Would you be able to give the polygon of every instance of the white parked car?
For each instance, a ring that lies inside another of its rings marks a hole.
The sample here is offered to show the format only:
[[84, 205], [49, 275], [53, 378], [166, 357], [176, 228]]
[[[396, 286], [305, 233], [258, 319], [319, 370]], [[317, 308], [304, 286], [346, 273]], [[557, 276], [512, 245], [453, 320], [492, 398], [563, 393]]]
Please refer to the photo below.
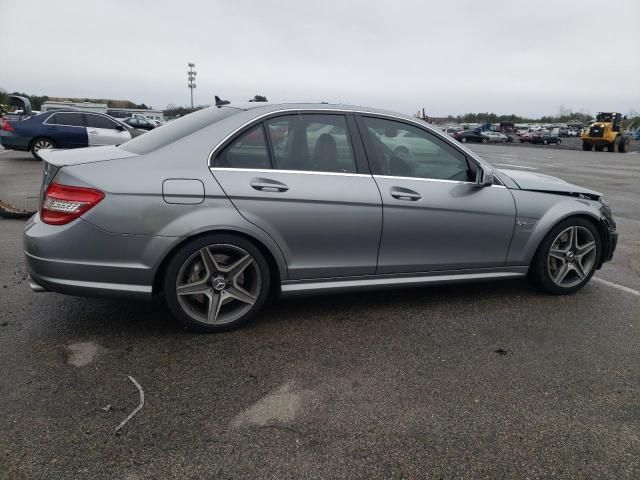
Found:
[[489, 141], [494, 142], [499, 142], [504, 143], [508, 142], [508, 137], [505, 135], [501, 133], [492, 131], [484, 131], [480, 133], [489, 138]]

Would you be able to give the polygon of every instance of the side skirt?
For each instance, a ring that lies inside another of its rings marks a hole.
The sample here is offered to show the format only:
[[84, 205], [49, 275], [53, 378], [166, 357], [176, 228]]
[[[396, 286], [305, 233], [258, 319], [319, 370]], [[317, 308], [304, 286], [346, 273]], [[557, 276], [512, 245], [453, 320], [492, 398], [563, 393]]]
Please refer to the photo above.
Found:
[[518, 278], [527, 276], [528, 266], [487, 269], [444, 271], [410, 274], [369, 275], [365, 276], [282, 281], [281, 286], [282, 296], [290, 296], [317, 293], [339, 293], [347, 291], [419, 286], [494, 280]]

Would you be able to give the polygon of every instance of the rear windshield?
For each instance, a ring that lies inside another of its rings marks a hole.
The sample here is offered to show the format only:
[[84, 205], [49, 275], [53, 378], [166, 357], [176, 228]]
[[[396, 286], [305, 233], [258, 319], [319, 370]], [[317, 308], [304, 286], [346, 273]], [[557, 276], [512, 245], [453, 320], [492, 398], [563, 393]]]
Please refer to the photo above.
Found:
[[145, 154], [167, 145], [209, 125], [235, 114], [241, 112], [241, 110], [229, 107], [213, 107], [194, 112], [176, 120], [171, 121], [161, 126], [121, 144], [119, 147], [127, 151], [140, 155]]

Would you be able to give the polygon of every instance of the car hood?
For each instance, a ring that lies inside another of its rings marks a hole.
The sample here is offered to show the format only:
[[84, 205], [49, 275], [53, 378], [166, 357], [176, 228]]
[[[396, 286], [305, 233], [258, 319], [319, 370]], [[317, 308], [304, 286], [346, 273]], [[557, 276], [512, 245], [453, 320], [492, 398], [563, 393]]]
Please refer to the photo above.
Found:
[[602, 197], [601, 193], [596, 191], [569, 183], [559, 178], [544, 174], [518, 170], [500, 169], [499, 171], [513, 180], [517, 184], [520, 189], [525, 190], [553, 193], [575, 195], [584, 195], [590, 198], [596, 199]]
[[67, 150], [41, 150], [37, 153], [42, 159], [48, 163], [58, 167], [118, 159], [138, 156], [137, 154], [123, 150], [115, 146], [99, 146], [97, 147], [90, 147]]

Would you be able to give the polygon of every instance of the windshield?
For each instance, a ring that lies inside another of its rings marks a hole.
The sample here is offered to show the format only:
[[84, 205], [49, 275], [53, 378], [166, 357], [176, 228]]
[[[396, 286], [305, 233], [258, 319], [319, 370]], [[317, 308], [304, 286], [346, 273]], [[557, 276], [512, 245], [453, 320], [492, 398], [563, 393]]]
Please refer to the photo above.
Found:
[[192, 133], [241, 111], [237, 109], [229, 107], [210, 107], [184, 116], [176, 120], [174, 120], [121, 144], [120, 148], [139, 155], [148, 153], [157, 149], [163, 147]]

